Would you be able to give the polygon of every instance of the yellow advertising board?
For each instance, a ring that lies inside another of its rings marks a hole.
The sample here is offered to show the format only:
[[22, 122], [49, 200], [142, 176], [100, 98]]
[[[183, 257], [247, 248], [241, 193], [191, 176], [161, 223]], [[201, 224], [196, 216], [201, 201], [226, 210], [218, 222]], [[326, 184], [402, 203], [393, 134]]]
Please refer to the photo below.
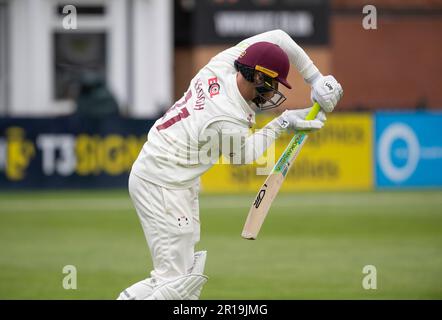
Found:
[[[365, 113], [336, 113], [329, 116], [325, 127], [318, 132], [310, 134], [300, 153], [286, 178], [281, 191], [359, 190], [368, 190], [373, 188], [373, 127], [371, 114]], [[227, 161], [220, 161], [202, 177], [202, 191], [210, 193], [247, 192], [257, 192], [281, 154], [291, 139], [292, 134], [283, 134], [269, 150], [252, 165], [237, 165], [221, 164]], [[257, 128], [263, 127], [272, 118], [262, 116], [257, 118]]]

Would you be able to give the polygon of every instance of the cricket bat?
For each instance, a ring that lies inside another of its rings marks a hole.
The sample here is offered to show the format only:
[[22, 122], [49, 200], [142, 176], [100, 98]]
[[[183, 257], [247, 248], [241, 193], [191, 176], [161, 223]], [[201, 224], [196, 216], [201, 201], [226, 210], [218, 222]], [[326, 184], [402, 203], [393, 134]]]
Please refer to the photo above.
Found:
[[[256, 239], [273, 201], [276, 197], [283, 182], [290, 168], [300, 151], [308, 136], [305, 131], [298, 131], [293, 137], [283, 153], [280, 157], [260, 189], [249, 211], [242, 233], [242, 237], [246, 239], [252, 240]], [[319, 103], [314, 103], [313, 107], [306, 117], [306, 120], [314, 120], [320, 109]]]

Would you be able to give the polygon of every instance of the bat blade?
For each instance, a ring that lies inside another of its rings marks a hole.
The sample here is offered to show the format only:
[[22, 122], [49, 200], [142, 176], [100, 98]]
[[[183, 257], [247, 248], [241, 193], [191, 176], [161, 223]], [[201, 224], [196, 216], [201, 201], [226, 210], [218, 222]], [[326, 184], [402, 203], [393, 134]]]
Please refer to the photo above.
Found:
[[241, 236], [246, 239], [255, 240], [262, 225], [273, 201], [275, 199], [284, 178], [282, 174], [278, 173], [279, 174], [273, 174], [268, 176], [265, 182], [259, 191], [256, 197], [254, 202], [251, 207], [244, 226]]
[[[256, 239], [273, 201], [276, 197], [290, 168], [294, 162], [307, 138], [308, 137], [306, 132], [297, 132], [294, 136], [283, 153], [260, 189], [249, 211], [241, 236], [245, 239], [254, 240]], [[307, 115], [306, 120], [311, 120], [315, 118], [320, 109], [319, 104], [315, 103], [310, 113]]]
[[260, 189], [249, 211], [241, 236], [245, 239], [254, 240], [256, 239], [269, 210], [281, 187], [289, 170], [306, 140], [307, 136], [305, 133], [298, 133], [292, 140], [288, 147], [284, 152]]

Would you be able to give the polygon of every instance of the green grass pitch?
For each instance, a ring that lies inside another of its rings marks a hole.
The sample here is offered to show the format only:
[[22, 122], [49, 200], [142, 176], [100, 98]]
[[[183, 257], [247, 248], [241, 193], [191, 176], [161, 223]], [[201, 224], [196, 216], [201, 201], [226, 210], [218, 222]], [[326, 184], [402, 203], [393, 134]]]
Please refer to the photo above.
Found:
[[[243, 223], [255, 195], [200, 195], [200, 212], [202, 227], [201, 241], [196, 248], [208, 250], [206, 269], [209, 280], [203, 290], [201, 299], [442, 299], [442, 191], [395, 192], [315, 193], [278, 194], [257, 241], [243, 240], [240, 236]], [[0, 299], [115, 299], [121, 291], [131, 284], [148, 276], [151, 268], [150, 257], [141, 227], [126, 190], [102, 191], [2, 192], [0, 196]], [[361, 286], [364, 275], [361, 271], [365, 265], [375, 265], [377, 272], [377, 290], [366, 290]], [[74, 265], [77, 270], [77, 290], [65, 290], [62, 285], [64, 265]]]

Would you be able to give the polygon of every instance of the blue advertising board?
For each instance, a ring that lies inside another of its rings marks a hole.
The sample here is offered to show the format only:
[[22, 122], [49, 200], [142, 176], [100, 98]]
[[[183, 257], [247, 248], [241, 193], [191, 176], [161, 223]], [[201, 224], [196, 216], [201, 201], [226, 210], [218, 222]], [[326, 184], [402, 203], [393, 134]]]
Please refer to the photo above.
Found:
[[5, 118], [0, 118], [0, 189], [14, 189], [29, 188], [33, 189], [56, 188], [105, 188], [126, 187], [129, 173], [132, 165], [146, 140], [148, 131], [153, 124], [154, 120], [141, 120], [118, 118], [105, 118], [101, 119], [83, 118], [73, 116], [41, 119]]
[[411, 113], [395, 112], [380, 112], [375, 115], [375, 139], [376, 186], [382, 188], [403, 188], [426, 187], [442, 187], [442, 112], [415, 112]]

